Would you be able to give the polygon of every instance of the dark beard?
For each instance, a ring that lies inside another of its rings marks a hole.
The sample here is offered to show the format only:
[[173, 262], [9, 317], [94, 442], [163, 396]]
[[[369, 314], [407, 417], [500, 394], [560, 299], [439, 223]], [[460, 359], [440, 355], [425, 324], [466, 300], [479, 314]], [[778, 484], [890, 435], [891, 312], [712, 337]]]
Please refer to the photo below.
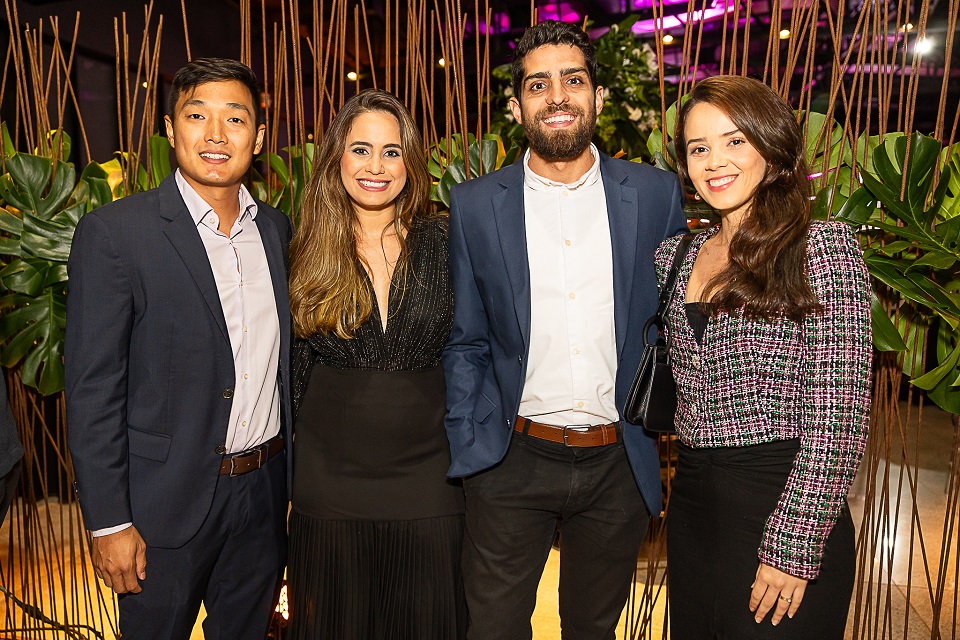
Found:
[[[590, 113], [585, 117], [584, 111], [575, 105], [566, 105], [565, 107], [551, 106], [540, 111], [531, 119], [523, 117], [523, 128], [532, 151], [545, 160], [553, 162], [571, 160], [581, 155], [590, 145], [596, 126], [596, 110], [591, 104]], [[542, 121], [561, 111], [570, 113], [579, 118], [579, 122], [572, 131], [562, 130], [552, 131], [541, 126]]]

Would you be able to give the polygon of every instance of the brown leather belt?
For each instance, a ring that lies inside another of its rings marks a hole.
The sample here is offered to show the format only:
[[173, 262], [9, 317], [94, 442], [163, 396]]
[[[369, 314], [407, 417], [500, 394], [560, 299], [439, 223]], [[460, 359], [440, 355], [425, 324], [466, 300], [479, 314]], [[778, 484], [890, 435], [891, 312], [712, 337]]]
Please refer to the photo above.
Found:
[[258, 469], [284, 449], [284, 440], [282, 435], [278, 435], [252, 449], [223, 457], [218, 475], [227, 475], [231, 477], [242, 475], [254, 470]]
[[597, 447], [618, 442], [617, 423], [612, 423], [593, 426], [587, 425], [578, 425], [556, 426], [535, 422], [518, 415], [515, 421], [514, 430], [541, 439], [566, 445], [572, 447]]

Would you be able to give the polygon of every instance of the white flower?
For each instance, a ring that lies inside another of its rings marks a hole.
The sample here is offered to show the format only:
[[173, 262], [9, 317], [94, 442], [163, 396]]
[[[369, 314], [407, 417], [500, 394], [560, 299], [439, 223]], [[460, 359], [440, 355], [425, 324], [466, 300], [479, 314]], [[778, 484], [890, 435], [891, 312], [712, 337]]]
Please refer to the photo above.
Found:
[[504, 90], [504, 96], [509, 98], [513, 96], [514, 94], [513, 88], [511, 86], [507, 86]]
[[642, 53], [640, 49], [638, 48], [634, 48], [631, 52], [634, 58], [640, 58]]
[[625, 66], [630, 66], [631, 62], [629, 58], [624, 58], [622, 62], [622, 66], [627, 67]]
[[628, 86], [623, 89], [623, 92], [627, 95], [633, 95], [635, 92], [635, 88], [632, 86]]
[[623, 102], [623, 106], [624, 106], [628, 112], [629, 116], [628, 116], [631, 121], [636, 122], [640, 121], [645, 115], [643, 110], [638, 108], [631, 107], [631, 106]]

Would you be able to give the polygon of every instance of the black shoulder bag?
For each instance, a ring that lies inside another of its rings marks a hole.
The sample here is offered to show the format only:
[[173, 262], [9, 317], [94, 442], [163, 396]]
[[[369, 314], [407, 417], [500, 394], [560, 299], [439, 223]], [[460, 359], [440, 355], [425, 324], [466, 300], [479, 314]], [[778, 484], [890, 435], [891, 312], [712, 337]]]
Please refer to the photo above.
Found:
[[[668, 330], [664, 339], [666, 323], [664, 317], [674, 297], [679, 266], [687, 254], [693, 234], [689, 232], [681, 238], [659, 299], [657, 311], [645, 324], [643, 329], [644, 351], [625, 404], [624, 416], [630, 423], [641, 424], [649, 431], [657, 433], [675, 433], [674, 421], [677, 405], [676, 388], [669, 351], [672, 340], [672, 331]], [[651, 326], [657, 326], [657, 337], [654, 343], [649, 342], [649, 333]]]

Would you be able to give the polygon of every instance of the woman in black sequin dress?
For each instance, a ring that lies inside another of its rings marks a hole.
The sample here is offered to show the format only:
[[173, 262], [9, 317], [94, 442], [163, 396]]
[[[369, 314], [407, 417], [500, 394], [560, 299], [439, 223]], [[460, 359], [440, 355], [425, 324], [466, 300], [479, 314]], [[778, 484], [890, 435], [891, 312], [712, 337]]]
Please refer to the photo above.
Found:
[[327, 130], [301, 208], [301, 221], [291, 246], [290, 296], [296, 333], [301, 339], [294, 353], [294, 402], [299, 407], [294, 440], [294, 481], [290, 527], [289, 590], [292, 638], [351, 640], [451, 640], [465, 637], [466, 618], [459, 565], [463, 522], [462, 488], [445, 478], [450, 456], [443, 425], [445, 407], [444, 376], [439, 358], [451, 327], [453, 302], [448, 278], [446, 220], [427, 215], [429, 180], [421, 137], [403, 105], [388, 92], [366, 91], [347, 101]]

